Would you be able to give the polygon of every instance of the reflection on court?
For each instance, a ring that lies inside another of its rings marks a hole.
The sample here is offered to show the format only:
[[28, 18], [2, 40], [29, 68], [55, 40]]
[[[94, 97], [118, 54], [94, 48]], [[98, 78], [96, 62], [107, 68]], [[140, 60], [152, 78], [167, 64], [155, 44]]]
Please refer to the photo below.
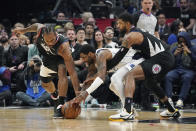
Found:
[[41, 131], [45, 130], [50, 131], [68, 130], [81, 131], [85, 130], [86, 131], [105, 131], [109, 130], [116, 131], [169, 131], [167, 130], [176, 131], [185, 131], [183, 130], [195, 131], [196, 127], [196, 113], [192, 112], [193, 111], [182, 112], [182, 118], [175, 120], [172, 119], [168, 120], [160, 120], [159, 112], [144, 112], [138, 111], [139, 116], [132, 122], [117, 122], [109, 121], [108, 118], [109, 116], [117, 113], [117, 110], [108, 110], [104, 109], [100, 110], [96, 109], [82, 109], [80, 116], [76, 119], [72, 120], [62, 119], [52, 119], [53, 112], [53, 108], [30, 108], [26, 109], [8, 108], [0, 108], [0, 131], [5, 131], [3, 130], [10, 131], [27, 131], [25, 130], [32, 131]]

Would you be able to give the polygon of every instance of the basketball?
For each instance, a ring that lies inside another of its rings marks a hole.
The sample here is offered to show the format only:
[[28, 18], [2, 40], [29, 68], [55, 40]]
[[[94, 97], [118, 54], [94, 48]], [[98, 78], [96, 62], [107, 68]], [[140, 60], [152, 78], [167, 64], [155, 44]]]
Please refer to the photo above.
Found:
[[75, 103], [73, 103], [69, 101], [70, 102], [67, 102], [62, 106], [61, 111], [64, 117], [64, 118], [69, 119], [76, 119], [80, 113], [81, 111], [81, 106], [79, 104]]

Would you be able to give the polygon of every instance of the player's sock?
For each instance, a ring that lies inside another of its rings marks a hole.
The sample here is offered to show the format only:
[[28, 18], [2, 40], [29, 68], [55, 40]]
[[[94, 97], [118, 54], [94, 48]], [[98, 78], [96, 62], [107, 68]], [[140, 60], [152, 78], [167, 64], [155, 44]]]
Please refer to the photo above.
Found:
[[59, 96], [59, 104], [63, 104], [62, 105], [65, 103], [66, 97], [62, 96]]
[[133, 101], [133, 98], [127, 97], [125, 99], [125, 107], [124, 107], [128, 113], [131, 113], [131, 109]]
[[175, 110], [175, 109], [169, 101], [168, 100], [165, 102], [164, 103], [167, 107], [169, 112], [174, 112]]

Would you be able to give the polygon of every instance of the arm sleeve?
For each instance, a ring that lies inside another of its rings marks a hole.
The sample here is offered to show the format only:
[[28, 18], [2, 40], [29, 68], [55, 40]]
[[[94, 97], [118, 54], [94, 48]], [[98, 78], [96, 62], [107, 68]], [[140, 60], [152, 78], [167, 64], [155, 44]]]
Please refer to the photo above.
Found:
[[137, 26], [137, 23], [141, 14], [140, 10], [139, 12], [137, 12], [133, 14], [134, 20], [134, 25]]
[[120, 48], [120, 49], [111, 60], [107, 61], [107, 70], [109, 70], [116, 66], [124, 57], [129, 50], [129, 48], [123, 47]]

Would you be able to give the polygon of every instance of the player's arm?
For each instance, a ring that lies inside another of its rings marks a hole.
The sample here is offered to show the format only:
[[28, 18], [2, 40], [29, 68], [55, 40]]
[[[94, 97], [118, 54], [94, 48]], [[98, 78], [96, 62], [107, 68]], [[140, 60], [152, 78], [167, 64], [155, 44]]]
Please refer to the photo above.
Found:
[[109, 70], [116, 66], [124, 57], [126, 55], [129, 50], [129, 48], [133, 45], [137, 45], [138, 43], [138, 45], [142, 43], [144, 38], [142, 34], [139, 32], [130, 32], [130, 33], [126, 35], [123, 39], [121, 47], [114, 57], [110, 60], [107, 63], [107, 70]]
[[140, 32], [131, 32], [129, 33], [124, 37], [122, 42], [122, 46], [126, 48], [129, 48], [133, 45], [140, 45], [143, 41], [144, 37], [143, 36]]
[[28, 32], [38, 32], [40, 28], [44, 27], [44, 25], [39, 23], [34, 23], [36, 24], [33, 24], [26, 28], [18, 28], [13, 30], [13, 33], [18, 34], [24, 34]]
[[100, 77], [104, 82], [105, 80], [105, 78], [107, 70], [107, 64], [106, 64], [108, 60], [111, 60], [112, 58], [112, 53], [108, 50], [103, 50], [100, 54], [99, 52], [99, 56], [98, 54], [96, 61], [97, 59], [97, 76]]
[[90, 73], [90, 70], [92, 73], [91, 73], [87, 78], [84, 82], [85, 83], [90, 83], [90, 81], [94, 81], [95, 79], [99, 77], [103, 82], [102, 83], [105, 81], [105, 77], [107, 69], [106, 61], [112, 59], [112, 53], [108, 50], [102, 50], [98, 55], [96, 59], [97, 67], [97, 73], [95, 73], [95, 71], [93, 71], [93, 72], [91, 71], [93, 69], [88, 70]]
[[155, 28], [155, 30], [154, 34], [156, 38], [160, 39], [160, 36], [158, 30], [159, 32], [159, 26], [157, 21]]
[[98, 66], [97, 70], [98, 70], [96, 74], [96, 77], [92, 84], [87, 88], [89, 89], [86, 89], [86, 91], [81, 92], [79, 96], [75, 98], [74, 99], [74, 103], [79, 103], [83, 100], [87, 98], [86, 97], [97, 89], [100, 85], [104, 83], [106, 72], [106, 62], [107, 60], [112, 58], [112, 54], [111, 52], [107, 50], [103, 50], [99, 55], [97, 58], [97, 62]]
[[62, 43], [58, 50], [58, 54], [63, 57], [65, 64], [66, 68], [68, 71], [73, 85], [75, 93], [76, 93], [76, 95], [79, 90], [79, 82], [77, 74], [75, 70], [75, 67], [74, 62], [72, 57], [71, 52], [69, 48], [69, 44], [68, 42], [64, 42], [63, 45]]

